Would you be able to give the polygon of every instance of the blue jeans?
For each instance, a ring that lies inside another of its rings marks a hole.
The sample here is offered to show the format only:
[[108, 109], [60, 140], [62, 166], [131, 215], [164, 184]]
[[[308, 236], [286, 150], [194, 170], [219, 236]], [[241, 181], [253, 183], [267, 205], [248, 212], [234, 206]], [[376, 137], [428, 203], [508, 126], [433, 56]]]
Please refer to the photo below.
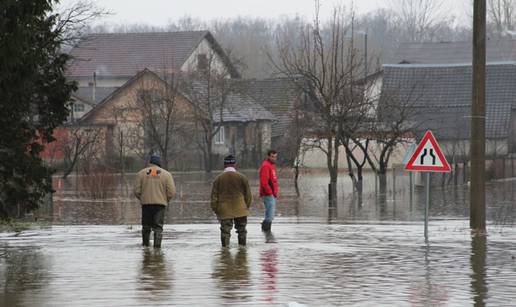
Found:
[[264, 220], [268, 222], [272, 222], [273, 219], [275, 214], [276, 199], [275, 197], [271, 195], [272, 196], [263, 196], [263, 200], [265, 208], [265, 218]]

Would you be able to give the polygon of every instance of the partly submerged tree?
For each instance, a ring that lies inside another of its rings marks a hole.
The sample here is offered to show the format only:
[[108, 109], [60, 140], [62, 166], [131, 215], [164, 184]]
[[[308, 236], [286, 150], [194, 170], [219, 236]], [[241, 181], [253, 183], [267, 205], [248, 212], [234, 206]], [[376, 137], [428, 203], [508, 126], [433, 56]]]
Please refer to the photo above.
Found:
[[323, 26], [319, 19], [319, 2], [316, 0], [316, 11], [313, 24], [301, 28], [297, 36], [278, 40], [279, 60], [275, 60], [271, 55], [270, 59], [279, 73], [288, 77], [307, 93], [311, 93], [313, 104], [312, 108], [317, 126], [313, 129], [316, 136], [312, 141], [310, 146], [319, 148], [325, 153], [328, 171], [330, 176], [329, 191], [329, 201], [331, 205], [336, 205], [337, 195], [337, 184], [339, 164], [339, 150], [340, 140], [338, 136], [344, 120], [350, 115], [354, 108], [349, 97], [357, 67], [357, 62], [353, 60], [353, 48], [350, 48], [349, 23], [352, 19], [342, 8], [335, 8], [331, 19], [327, 26]]
[[37, 208], [42, 198], [52, 191], [51, 177], [52, 171], [45, 165], [40, 156], [45, 144], [53, 141], [53, 130], [67, 119], [70, 94], [75, 88], [75, 84], [65, 79], [64, 72], [69, 56], [63, 52], [63, 45], [74, 40], [70, 31], [76, 30], [94, 15], [88, 15], [88, 11], [65, 10], [63, 15], [53, 11], [59, 1], [45, 0], [32, 1], [0, 1], [0, 219], [7, 220]]
[[[181, 80], [181, 90], [194, 106], [192, 116], [193, 116], [195, 136], [193, 140], [202, 153], [204, 165], [204, 170], [209, 174], [213, 170], [214, 164], [213, 158], [214, 154], [214, 146], [215, 138], [219, 132], [224, 133], [223, 127], [224, 117], [233, 88], [233, 84], [232, 77], [239, 77], [234, 67], [226, 64], [218, 53], [210, 51], [205, 54], [199, 54], [196, 67], [189, 67], [188, 71]], [[233, 65], [239, 65], [238, 60], [232, 60]], [[231, 52], [227, 50], [228, 59], [231, 59]]]
[[44, 144], [53, 141], [53, 129], [66, 120], [68, 113], [67, 105], [71, 92], [75, 87], [74, 83], [67, 81], [64, 75], [64, 69], [69, 57], [60, 51], [61, 33], [55, 27], [58, 16], [51, 13], [53, 1], [41, 1], [3, 1], [0, 5], [0, 146], [0, 218], [8, 219], [22, 212], [37, 208], [40, 200], [48, 193], [52, 191], [51, 180], [51, 170], [45, 166], [39, 155], [44, 148]]

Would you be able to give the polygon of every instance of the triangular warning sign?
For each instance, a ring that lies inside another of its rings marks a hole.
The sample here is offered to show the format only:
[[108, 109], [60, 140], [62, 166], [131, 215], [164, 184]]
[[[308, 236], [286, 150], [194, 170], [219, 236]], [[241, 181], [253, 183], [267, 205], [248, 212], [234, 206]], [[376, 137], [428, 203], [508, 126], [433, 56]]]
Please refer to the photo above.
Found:
[[406, 165], [405, 168], [407, 170], [419, 171], [440, 172], [450, 172], [451, 169], [442, 152], [438, 145], [436, 140], [434, 136], [431, 131], [427, 131]]

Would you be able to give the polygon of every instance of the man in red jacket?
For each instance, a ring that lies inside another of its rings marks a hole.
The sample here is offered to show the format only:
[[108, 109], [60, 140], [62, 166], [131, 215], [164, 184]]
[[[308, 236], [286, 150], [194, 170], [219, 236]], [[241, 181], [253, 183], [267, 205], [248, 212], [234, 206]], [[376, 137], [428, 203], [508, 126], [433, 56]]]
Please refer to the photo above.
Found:
[[269, 150], [267, 153], [267, 158], [263, 162], [259, 171], [260, 175], [260, 196], [263, 200], [265, 208], [265, 217], [262, 223], [262, 231], [267, 232], [271, 232], [271, 225], [275, 214], [276, 200], [278, 196], [278, 183], [277, 178], [276, 167], [275, 163], [277, 159], [277, 152], [274, 150]]

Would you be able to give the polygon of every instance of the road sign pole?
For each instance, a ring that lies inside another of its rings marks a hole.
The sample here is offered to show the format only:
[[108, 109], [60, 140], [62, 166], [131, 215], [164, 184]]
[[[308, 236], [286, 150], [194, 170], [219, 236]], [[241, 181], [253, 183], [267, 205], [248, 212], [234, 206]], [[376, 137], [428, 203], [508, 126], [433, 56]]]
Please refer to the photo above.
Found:
[[425, 243], [428, 244], [428, 225], [429, 213], [430, 193], [430, 172], [427, 172], [426, 175], [426, 194], [425, 209], [424, 213], [425, 217], [424, 232], [425, 239]]
[[[428, 224], [429, 216], [430, 194], [430, 172], [450, 172], [451, 168], [438, 145], [436, 140], [431, 131], [427, 131], [408, 161], [405, 166], [405, 170], [426, 172], [426, 197], [424, 213], [425, 218], [424, 225], [424, 229], [425, 243], [428, 244]], [[405, 156], [408, 157], [408, 152]]]

